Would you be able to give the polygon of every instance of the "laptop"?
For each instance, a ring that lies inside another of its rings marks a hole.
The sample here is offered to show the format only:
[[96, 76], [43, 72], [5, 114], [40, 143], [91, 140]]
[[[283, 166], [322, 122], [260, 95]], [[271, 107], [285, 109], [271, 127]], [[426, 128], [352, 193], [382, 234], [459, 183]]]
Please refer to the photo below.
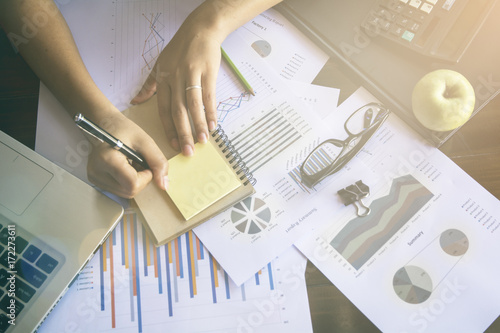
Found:
[[77, 275], [104, 242], [123, 214], [123, 207], [84, 182], [70, 174], [4, 133], [0, 130], [0, 332], [32, 332], [39, 326], [68, 288]]

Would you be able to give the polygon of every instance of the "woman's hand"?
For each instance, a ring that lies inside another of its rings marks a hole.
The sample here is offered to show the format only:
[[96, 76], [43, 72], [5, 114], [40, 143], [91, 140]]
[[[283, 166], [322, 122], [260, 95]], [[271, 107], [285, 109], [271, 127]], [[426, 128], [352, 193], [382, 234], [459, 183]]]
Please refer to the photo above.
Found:
[[149, 169], [143, 170], [139, 167], [130, 164], [125, 155], [109, 146], [108, 144], [99, 142], [93, 138], [91, 139], [95, 144], [88, 160], [87, 171], [89, 181], [104, 190], [115, 194], [125, 198], [132, 198], [138, 193], [152, 180], [162, 189], [166, 190], [168, 186], [168, 179], [167, 174], [168, 168], [168, 164], [167, 160], [152, 138], [147, 135], [140, 127], [119, 112], [117, 111], [94, 120], [93, 121], [128, 146], [141, 154], [149, 165]]
[[[281, 1], [279, 0], [206, 0], [187, 17], [173, 38], [161, 53], [150, 75], [139, 93], [130, 103], [134, 104], [141, 103], [157, 92], [158, 98], [158, 108], [166, 133], [171, 145], [174, 149], [182, 151], [184, 155], [192, 155], [194, 148], [194, 137], [201, 142], [205, 142], [208, 137], [208, 131], [215, 129], [217, 123], [216, 106], [216, 83], [221, 57], [221, 44], [228, 34], [264, 10]], [[195, 134], [191, 129], [191, 121], [194, 128]]]
[[[200, 143], [208, 140], [209, 130], [215, 129], [217, 121], [215, 98], [216, 81], [221, 59], [220, 42], [205, 26], [193, 22], [193, 17], [187, 19], [160, 55], [153, 70], [138, 95], [132, 100], [132, 104], [141, 103], [157, 92], [158, 104], [161, 119], [171, 146], [177, 150], [181, 150], [186, 156], [193, 155], [195, 136]], [[193, 125], [195, 133], [192, 132], [191, 121]]]

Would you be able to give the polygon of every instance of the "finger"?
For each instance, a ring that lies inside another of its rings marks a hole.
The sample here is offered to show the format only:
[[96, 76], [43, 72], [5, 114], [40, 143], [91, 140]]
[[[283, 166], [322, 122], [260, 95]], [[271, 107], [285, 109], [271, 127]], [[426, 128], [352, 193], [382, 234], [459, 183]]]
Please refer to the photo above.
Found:
[[155, 70], [153, 70], [153, 72], [149, 75], [138, 94], [132, 99], [130, 103], [134, 105], [139, 104], [145, 101], [151, 97], [152, 96], [153, 96], [156, 91], [157, 86], [155, 73], [154, 75]]
[[148, 138], [142, 141], [137, 141], [137, 151], [142, 154], [148, 165], [153, 175], [153, 179], [155, 183], [160, 189], [167, 190], [168, 184], [168, 162], [166, 158], [162, 152], [153, 140]]
[[102, 189], [118, 195], [125, 198], [132, 198], [138, 193], [151, 181], [153, 174], [150, 170], [144, 170], [139, 172], [132, 167], [124, 155], [110, 148], [104, 148], [95, 156], [90, 157], [87, 169], [89, 180]]
[[216, 96], [216, 84], [218, 69], [209, 71], [203, 76], [202, 81], [203, 90], [202, 93], [203, 103], [205, 110], [205, 115], [206, 123], [208, 126], [208, 130], [212, 131], [216, 128], [217, 124], [217, 119]]
[[129, 199], [133, 198], [146, 187], [152, 179], [152, 175], [150, 170], [146, 170], [137, 172], [137, 177], [133, 183], [133, 186], [128, 187], [124, 186], [124, 183], [122, 179], [120, 180], [115, 179], [112, 174], [106, 174], [102, 176], [98, 182], [91, 180], [94, 184], [103, 190], [117, 195], [124, 198]]
[[179, 141], [179, 145], [182, 152], [185, 156], [191, 156], [194, 151], [194, 143], [188, 111], [186, 108], [185, 88], [185, 84], [183, 81], [182, 83], [178, 82], [171, 92], [172, 101], [171, 102], [171, 116], [177, 132], [177, 137]]
[[[204, 108], [203, 104], [202, 91], [201, 85], [190, 85], [186, 90], [186, 100], [188, 108], [188, 111], [191, 117], [196, 134], [197, 140], [203, 143], [207, 142], [208, 136], [208, 128], [206, 120]], [[194, 89], [188, 89], [192, 87]]]
[[176, 151], [180, 150], [179, 144], [177, 136], [177, 132], [171, 115], [171, 93], [170, 88], [166, 85], [161, 85], [160, 89], [158, 90], [157, 99], [159, 115], [167, 137], [169, 143]]

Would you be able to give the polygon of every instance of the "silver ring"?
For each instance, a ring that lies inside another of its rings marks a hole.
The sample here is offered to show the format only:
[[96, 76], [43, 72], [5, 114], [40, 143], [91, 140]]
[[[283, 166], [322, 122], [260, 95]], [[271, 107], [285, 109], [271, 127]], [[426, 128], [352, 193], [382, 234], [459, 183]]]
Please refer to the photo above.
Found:
[[184, 90], [188, 91], [194, 89], [201, 89], [203, 88], [199, 85], [194, 85], [190, 86], [186, 87], [186, 89]]

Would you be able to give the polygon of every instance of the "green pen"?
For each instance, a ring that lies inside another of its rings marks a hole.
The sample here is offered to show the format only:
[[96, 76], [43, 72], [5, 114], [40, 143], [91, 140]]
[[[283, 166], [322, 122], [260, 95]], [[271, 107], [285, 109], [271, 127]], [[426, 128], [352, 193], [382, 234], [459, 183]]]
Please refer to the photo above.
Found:
[[234, 64], [222, 47], [221, 46], [221, 51], [222, 57], [227, 63], [233, 71], [244, 86], [247, 91], [255, 97], [255, 93], [253, 89], [238, 69]]

